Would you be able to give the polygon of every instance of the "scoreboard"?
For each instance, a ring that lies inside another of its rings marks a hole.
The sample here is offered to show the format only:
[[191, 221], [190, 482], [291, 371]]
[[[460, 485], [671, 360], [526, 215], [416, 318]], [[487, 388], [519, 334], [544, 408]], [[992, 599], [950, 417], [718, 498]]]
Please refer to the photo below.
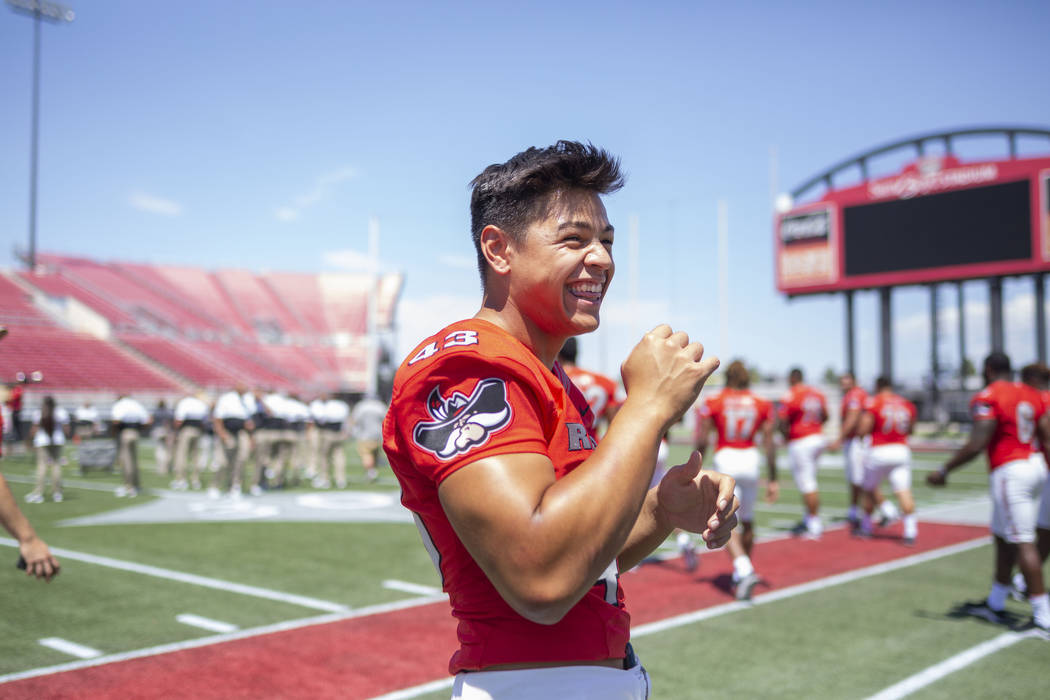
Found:
[[822, 199], [796, 207], [776, 217], [776, 279], [778, 291], [792, 295], [1050, 271], [1050, 158], [961, 163], [952, 156], [924, 157], [904, 168], [899, 174], [826, 193]]

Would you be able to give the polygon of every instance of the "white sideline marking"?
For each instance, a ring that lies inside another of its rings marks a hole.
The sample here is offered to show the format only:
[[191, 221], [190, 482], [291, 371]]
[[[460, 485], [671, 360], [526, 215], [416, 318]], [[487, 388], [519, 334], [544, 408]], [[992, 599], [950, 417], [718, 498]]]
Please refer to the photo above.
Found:
[[960, 553], [986, 545], [988, 539], [983, 536], [977, 539], [891, 561], [781, 589], [755, 596], [751, 602], [737, 601], [669, 618], [634, 628], [631, 633], [632, 638], [659, 632], [755, 606], [770, 603], [865, 578], [904, 568]]
[[417, 697], [424, 694], [450, 688], [454, 682], [454, 678], [447, 678], [415, 686], [379, 696], [374, 697], [368, 700], [406, 700]]
[[[95, 555], [53, 547], [50, 551], [61, 558], [93, 564], [184, 583], [288, 603], [328, 612], [342, 612], [348, 610], [348, 606], [328, 601], [207, 577]], [[0, 544], [17, 547], [17, 541], [6, 538], [0, 538]]]
[[240, 628], [236, 625], [215, 620], [192, 614], [178, 614], [175, 619], [181, 623], [219, 633], [228, 633], [233, 632]]
[[100, 657], [92, 659], [32, 669], [0, 676], [0, 684], [57, 673], [175, 652], [307, 627], [427, 605], [446, 600], [446, 596], [442, 595], [431, 598], [417, 598], [322, 615], [281, 622], [234, 632], [150, 647]]
[[383, 580], [382, 585], [386, 589], [428, 596], [434, 596], [443, 592], [439, 589], [434, 587], [397, 580]]
[[963, 668], [984, 657], [1016, 643], [1026, 638], [1034, 637], [1038, 634], [1032, 630], [1025, 632], [1007, 632], [964, 651], [901, 681], [868, 698], [868, 700], [899, 700]]
[[[278, 623], [214, 636], [145, 648], [87, 660], [39, 668], [0, 676], [0, 684], [13, 681], [190, 649], [349, 619], [421, 606], [447, 600], [444, 595], [427, 598], [419, 598]], [[886, 564], [871, 567], [760, 595], [754, 599], [753, 604], [767, 603], [874, 575], [974, 549], [987, 543], [987, 537], [983, 536], [974, 540], [919, 554]], [[734, 602], [632, 629], [632, 636], [640, 636], [747, 608], [750, 604]], [[442, 679], [379, 697], [390, 700], [404, 700], [452, 685], [452, 679]], [[0, 538], [0, 544], [14, 541]]]
[[52, 637], [38, 640], [39, 644], [63, 653], [83, 659], [91, 659], [101, 656], [102, 652], [96, 649], [75, 643], [61, 638]]
[[[766, 604], [903, 568], [964, 552], [987, 544], [987, 537], [981, 538], [918, 554], [901, 559], [840, 574], [756, 596], [751, 602], [737, 601], [669, 618], [637, 627], [631, 630], [632, 639], [750, 608], [756, 605]], [[370, 700], [408, 700], [430, 692], [451, 686], [453, 679], [444, 679], [370, 698]]]

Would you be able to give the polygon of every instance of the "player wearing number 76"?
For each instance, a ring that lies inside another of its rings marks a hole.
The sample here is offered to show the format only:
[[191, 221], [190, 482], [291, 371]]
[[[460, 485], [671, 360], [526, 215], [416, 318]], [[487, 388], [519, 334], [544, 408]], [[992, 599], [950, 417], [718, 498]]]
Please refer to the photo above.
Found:
[[888, 378], [880, 376], [876, 381], [876, 394], [866, 399], [857, 434], [860, 439], [871, 435], [871, 444], [865, 455], [862, 481], [864, 514], [858, 534], [863, 537], [870, 537], [872, 533], [872, 516], [876, 501], [876, 490], [884, 479], [889, 481], [892, 490], [898, 500], [903, 517], [903, 542], [909, 546], [914, 545], [917, 535], [915, 504], [911, 491], [911, 451], [907, 441], [914, 428], [917, 412], [914, 404], [893, 392], [892, 384]]
[[454, 698], [647, 698], [650, 681], [629, 646], [629, 616], [617, 573], [635, 566], [677, 527], [700, 533], [711, 549], [725, 544], [736, 521], [733, 479], [700, 469], [699, 454], [671, 469], [657, 487], [649, 488], [662, 435], [687, 411], [718, 363], [684, 333], [661, 324], [644, 336], [620, 367], [628, 397], [599, 444], [584, 398], [554, 359], [566, 339], [598, 328], [600, 308], [613, 276], [613, 231], [601, 198], [623, 186], [618, 161], [596, 146], [563, 141], [546, 148], [531, 148], [485, 170], [472, 182], [472, 231], [483, 288], [481, 307], [475, 317], [454, 323], [421, 342], [399, 368], [384, 428], [384, 449], [451, 601], [461, 645], [450, 661]]

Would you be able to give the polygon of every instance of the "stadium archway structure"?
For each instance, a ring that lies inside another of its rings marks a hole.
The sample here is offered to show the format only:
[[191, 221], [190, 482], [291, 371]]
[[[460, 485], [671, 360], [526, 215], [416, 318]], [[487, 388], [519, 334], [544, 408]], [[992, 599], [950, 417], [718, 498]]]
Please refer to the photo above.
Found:
[[[960, 366], [966, 358], [962, 287], [966, 280], [985, 279], [989, 288], [989, 319], [992, 350], [1004, 348], [1003, 278], [1029, 276], [1033, 279], [1035, 300], [1036, 357], [1046, 363], [1045, 273], [1050, 270], [1050, 129], [1013, 126], [986, 126], [920, 134], [881, 145], [839, 162], [778, 198], [775, 220], [776, 282], [778, 290], [788, 296], [841, 293], [845, 302], [845, 367], [855, 371], [854, 291], [878, 290], [880, 303], [880, 374], [893, 378], [891, 297], [894, 287], [909, 285], [928, 286], [930, 299], [932, 401], [938, 405], [938, 286], [953, 283], [958, 286]], [[956, 154], [956, 145], [965, 138], [1001, 136], [1005, 154], [999, 159], [962, 162]], [[901, 170], [888, 176], [870, 177], [871, 160], [891, 154], [908, 157], [909, 150], [914, 155]], [[1042, 157], [1021, 157], [1018, 152], [1018, 136], [1046, 139], [1048, 148]], [[859, 172], [860, 178], [836, 189], [836, 179]], [[796, 204], [822, 186], [825, 191], [816, 198]]]

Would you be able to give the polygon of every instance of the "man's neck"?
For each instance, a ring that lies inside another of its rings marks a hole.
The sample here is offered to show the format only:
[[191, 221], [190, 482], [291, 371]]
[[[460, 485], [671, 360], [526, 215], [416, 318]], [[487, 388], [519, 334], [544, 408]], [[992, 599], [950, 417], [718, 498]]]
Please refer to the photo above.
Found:
[[518, 340], [537, 356], [546, 367], [552, 367], [559, 351], [564, 343], [565, 338], [554, 338], [540, 330], [519, 314], [513, 312], [513, 307], [506, 305], [499, 309], [483, 303], [482, 308], [475, 314], [474, 318], [486, 321], [502, 329]]

